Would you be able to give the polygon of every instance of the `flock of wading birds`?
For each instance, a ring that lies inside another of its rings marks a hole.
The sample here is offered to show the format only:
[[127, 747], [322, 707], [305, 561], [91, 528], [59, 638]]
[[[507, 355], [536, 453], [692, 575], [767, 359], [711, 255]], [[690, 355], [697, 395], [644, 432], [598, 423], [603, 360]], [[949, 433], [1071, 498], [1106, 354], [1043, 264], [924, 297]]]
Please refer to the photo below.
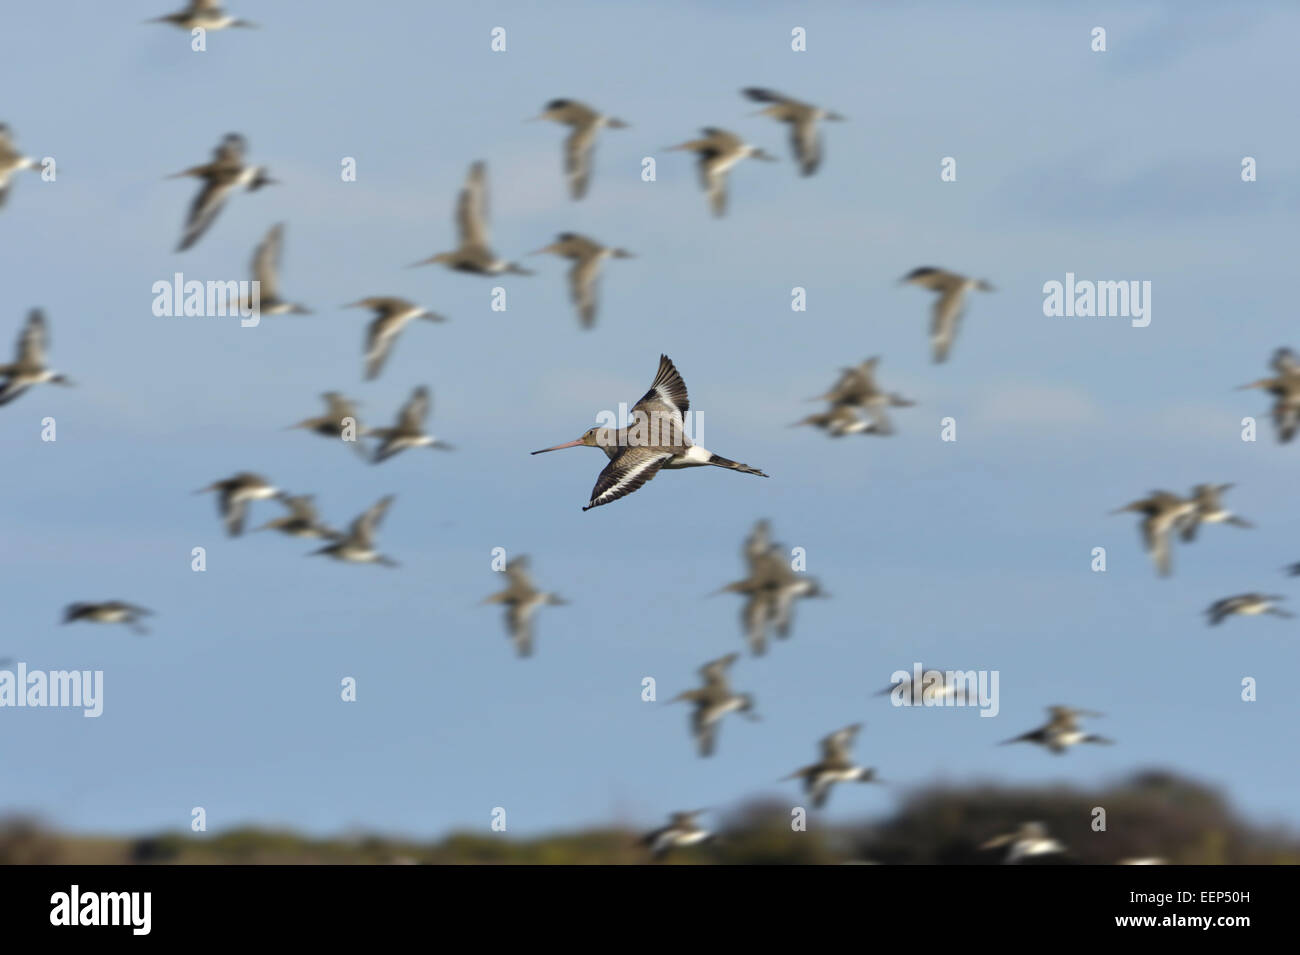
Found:
[[[598, 447], [608, 458], [583, 511], [610, 503], [638, 489], [663, 469], [714, 466], [765, 477], [761, 470], [715, 454], [689, 440], [683, 420], [690, 405], [684, 380], [665, 354], [650, 388], [632, 410], [631, 428], [591, 428], [577, 439], [533, 454], [577, 446]], [[258, 474], [243, 471], [199, 491], [218, 493], [219, 512], [230, 536], [242, 535], [249, 504], [277, 499], [288, 512], [256, 528], [327, 542], [313, 553], [349, 562], [398, 566], [375, 548], [375, 533], [394, 498], [385, 495], [340, 532], [321, 522], [310, 495], [289, 495]], [[762, 520], [744, 542], [747, 576], [719, 590], [744, 596], [742, 629], [754, 656], [765, 654], [769, 631], [788, 637], [796, 599], [827, 596], [815, 579], [796, 572]], [[336, 392], [324, 393], [325, 412], [290, 426], [344, 442], [376, 465], [409, 448], [452, 449], [425, 429], [432, 402], [428, 388], [419, 385], [399, 411], [392, 427], [364, 427], [351, 400]], [[829, 391], [812, 400], [826, 401], [827, 408], [794, 424], [818, 427], [832, 437], [893, 434], [887, 409], [914, 403], [876, 385], [877, 357], [843, 370]], [[1141, 513], [1143, 543], [1162, 576], [1170, 572], [1170, 534], [1191, 542], [1202, 523], [1250, 524], [1223, 507], [1220, 496], [1230, 485], [1198, 485], [1188, 499], [1160, 490], [1119, 510]], [[211, 161], [175, 175], [203, 181], [188, 213], [177, 252], [189, 249], [205, 234], [231, 195], [276, 183], [265, 167], [247, 163], [245, 138], [231, 133], [218, 144]], [[481, 160], [472, 164], [455, 206], [458, 248], [417, 262], [480, 275], [533, 274], [492, 251], [487, 224], [487, 166]], [[672, 699], [692, 704], [690, 727], [700, 757], [713, 754], [721, 719], [733, 712], [755, 720], [753, 696], [732, 691], [727, 673], [740, 655], [733, 652], [700, 667], [701, 685]], [[588, 193], [595, 140], [601, 128], [623, 129], [629, 125], [572, 99], [547, 102], [539, 117], [571, 128], [563, 146], [563, 166], [573, 200]], [[970, 290], [993, 291], [989, 283], [942, 269], [922, 266], [901, 279], [935, 292], [930, 332], [933, 362], [947, 360]], [[715, 217], [726, 214], [728, 174], [744, 158], [776, 158], [727, 130], [709, 126], [701, 137], [670, 148], [695, 152], [699, 177]], [[632, 254], [568, 231], [539, 251], [570, 259], [569, 292], [583, 328], [595, 327], [597, 284], [604, 261]], [[766, 89], [747, 88], [742, 95], [765, 106], [758, 112], [790, 126], [791, 149], [803, 175], [812, 175], [822, 161], [820, 122], [844, 117]], [[856, 765], [850, 751], [862, 724], [852, 724], [821, 739], [819, 759], [785, 778], [801, 780], [816, 809], [824, 806], [835, 783], [877, 781], [875, 770]], [[509, 586], [484, 601], [505, 605], [507, 630], [520, 657], [533, 652], [533, 617], [542, 606], [566, 603], [558, 595], [538, 589], [528, 571], [528, 558], [520, 555], [504, 567]], [[72, 384], [46, 364], [47, 322], [36, 308], [21, 331], [13, 363], [0, 366], [0, 405], [7, 404], [36, 384]], [[416, 318], [442, 322], [442, 316], [396, 296], [370, 296], [352, 304], [375, 312], [364, 339], [364, 377], [377, 378], [402, 329]], [[1242, 387], [1269, 391], [1279, 440], [1289, 442], [1300, 425], [1300, 363], [1289, 349], [1279, 349], [1272, 362], [1276, 375]], [[252, 263], [263, 315], [306, 314], [310, 310], [281, 296], [278, 272], [285, 230], [274, 225], [255, 250]], [[1005, 742], [1034, 742], [1059, 755], [1078, 743], [1111, 743], [1080, 728], [1079, 719], [1100, 713], [1052, 705], [1047, 724]], [[655, 856], [712, 839], [695, 812], [673, 813], [668, 824], [643, 839]], [[1037, 822], [985, 842], [985, 848], [1007, 847], [1006, 862], [1067, 851]], [[114, 600], [68, 605], [63, 622], [122, 623], [141, 633], [147, 608]], [[942, 700], [959, 690], [943, 671], [928, 670], [917, 687], [908, 679], [880, 691], [906, 706]], [[1291, 616], [1276, 606], [1281, 596], [1252, 593], [1217, 600], [1207, 611], [1213, 625], [1234, 614]], [[205, 0], [194, 0], [186, 10], [158, 19], [185, 29], [252, 26]], [[40, 166], [17, 150], [7, 127], [0, 124], [0, 207], [7, 199], [15, 173]]]

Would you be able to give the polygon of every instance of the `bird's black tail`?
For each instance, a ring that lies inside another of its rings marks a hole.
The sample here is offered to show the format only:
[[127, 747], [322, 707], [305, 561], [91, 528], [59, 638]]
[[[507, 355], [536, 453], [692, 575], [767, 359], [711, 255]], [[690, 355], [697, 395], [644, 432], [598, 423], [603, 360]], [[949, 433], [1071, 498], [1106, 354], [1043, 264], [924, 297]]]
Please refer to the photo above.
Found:
[[760, 470], [742, 463], [736, 462], [716, 454], [712, 454], [708, 462], [711, 465], [715, 465], [749, 474], [767, 477], [769, 476]]

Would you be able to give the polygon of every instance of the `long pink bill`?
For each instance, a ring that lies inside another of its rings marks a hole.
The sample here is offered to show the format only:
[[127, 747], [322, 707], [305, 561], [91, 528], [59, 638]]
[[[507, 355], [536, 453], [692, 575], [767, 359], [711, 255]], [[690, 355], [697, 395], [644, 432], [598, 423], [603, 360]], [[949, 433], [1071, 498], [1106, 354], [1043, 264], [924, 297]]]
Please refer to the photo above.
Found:
[[536, 454], [573, 447], [579, 446], [583, 443], [581, 439], [577, 439], [566, 443], [532, 452], [531, 454]]

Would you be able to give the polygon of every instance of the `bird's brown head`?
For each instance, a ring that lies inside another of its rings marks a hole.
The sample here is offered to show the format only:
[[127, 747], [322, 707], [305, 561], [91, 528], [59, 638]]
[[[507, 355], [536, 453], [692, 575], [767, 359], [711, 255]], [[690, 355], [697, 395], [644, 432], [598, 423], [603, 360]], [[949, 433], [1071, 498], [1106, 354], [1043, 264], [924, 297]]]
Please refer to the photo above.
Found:
[[530, 118], [525, 122], [542, 120], [563, 121], [566, 113], [570, 112], [572, 104], [570, 100], [559, 98], [547, 102], [540, 113], [536, 116]]

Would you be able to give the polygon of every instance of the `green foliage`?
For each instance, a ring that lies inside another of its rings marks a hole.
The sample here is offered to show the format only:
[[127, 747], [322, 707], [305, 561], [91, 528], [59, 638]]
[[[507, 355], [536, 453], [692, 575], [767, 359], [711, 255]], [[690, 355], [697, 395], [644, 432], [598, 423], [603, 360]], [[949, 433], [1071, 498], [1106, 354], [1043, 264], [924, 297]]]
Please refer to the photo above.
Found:
[[[981, 850], [982, 843], [1027, 821], [1041, 821], [1069, 850], [1064, 856], [1032, 860], [1040, 864], [1109, 864], [1131, 857], [1159, 857], [1176, 864], [1300, 864], [1300, 841], [1293, 832], [1255, 826], [1237, 817], [1220, 793], [1199, 783], [1163, 772], [1146, 771], [1115, 784], [1088, 791], [1066, 787], [1015, 787], [991, 783], [972, 786], [926, 786], [910, 792], [897, 812], [880, 820], [828, 828], [812, 813], [805, 833], [791, 830], [791, 806], [770, 801], [748, 803], [711, 820], [718, 833], [715, 841], [669, 854], [665, 864], [813, 865], [868, 861], [890, 864], [993, 864], [1002, 861], [1004, 850]], [[314, 839], [288, 831], [244, 827], [210, 835], [172, 832], [131, 840], [56, 834], [26, 816], [0, 820], [0, 864], [98, 863], [261, 864], [637, 864], [651, 861], [636, 832], [612, 826], [522, 840], [486, 831], [453, 833], [433, 843], [367, 833]], [[1095, 807], [1106, 810], [1106, 831], [1092, 829]]]

